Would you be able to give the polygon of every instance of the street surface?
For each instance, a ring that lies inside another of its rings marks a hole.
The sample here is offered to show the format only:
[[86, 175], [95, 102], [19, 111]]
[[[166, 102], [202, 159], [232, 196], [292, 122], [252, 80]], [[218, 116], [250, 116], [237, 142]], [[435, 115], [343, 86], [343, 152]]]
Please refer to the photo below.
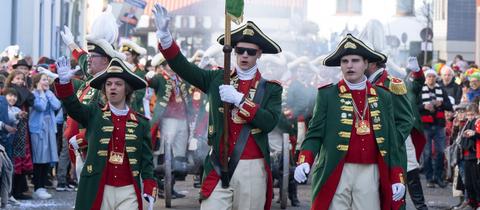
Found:
[[[57, 192], [53, 189], [48, 189], [48, 192], [52, 194], [54, 198], [47, 200], [27, 200], [21, 201], [23, 205], [16, 207], [8, 206], [7, 209], [20, 210], [32, 209], [45, 210], [69, 210], [73, 209], [76, 192]], [[186, 182], [178, 182], [175, 186], [176, 190], [187, 195], [187, 197], [182, 199], [176, 199], [172, 200], [172, 209], [179, 210], [199, 210], [198, 195], [198, 189], [193, 188], [192, 176], [188, 176]], [[429, 209], [434, 209], [443, 210], [448, 209], [453, 205], [457, 204], [458, 199], [451, 196], [451, 185], [443, 189], [439, 188], [425, 188], [425, 181], [423, 183], [426, 199]], [[310, 185], [299, 185], [299, 198], [301, 201], [301, 207], [294, 207], [288, 206], [288, 210], [309, 210], [310, 202]], [[164, 199], [158, 199], [156, 203], [155, 209], [166, 209], [164, 203]], [[276, 196], [273, 203], [272, 209], [277, 210], [281, 209], [279, 204], [275, 202], [278, 197], [278, 189], [275, 189]], [[408, 197], [407, 200], [407, 210], [413, 210], [415, 209]]]

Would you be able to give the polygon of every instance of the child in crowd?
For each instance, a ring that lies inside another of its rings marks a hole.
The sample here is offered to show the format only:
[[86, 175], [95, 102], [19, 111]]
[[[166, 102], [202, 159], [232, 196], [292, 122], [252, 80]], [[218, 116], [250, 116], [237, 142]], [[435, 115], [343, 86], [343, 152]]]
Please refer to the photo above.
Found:
[[[20, 203], [15, 199], [33, 199], [29, 194], [23, 194], [29, 190], [26, 175], [31, 173], [33, 170], [33, 166], [31, 157], [30, 142], [30, 138], [28, 124], [28, 119], [21, 119], [17, 126], [17, 130], [13, 142], [13, 155], [12, 161], [14, 164], [14, 171], [12, 193], [13, 197], [10, 198], [11, 202], [18, 205]], [[5, 84], [5, 88], [11, 88], [15, 89], [18, 95], [15, 106], [24, 111], [28, 112], [31, 106], [33, 106], [35, 97], [28, 87], [26, 82], [28, 79], [25, 74], [18, 70], [13, 70], [6, 79]]]
[[480, 172], [478, 164], [478, 161], [480, 157], [480, 142], [478, 139], [480, 136], [480, 120], [478, 120], [478, 105], [472, 102], [467, 108], [466, 112], [467, 122], [465, 130], [462, 134], [461, 144], [463, 158], [464, 162], [465, 178], [464, 182], [468, 197], [468, 201], [470, 206], [474, 209], [480, 209], [480, 190]]
[[15, 89], [11, 88], [4, 89], [4, 96], [0, 96], [2, 101], [7, 102], [0, 109], [2, 109], [2, 115], [6, 117], [5, 121], [0, 120], [0, 144], [4, 146], [9, 158], [12, 159], [12, 151], [13, 147], [12, 145], [15, 134], [17, 130], [16, 128], [18, 124], [20, 119], [24, 119], [27, 117], [27, 113], [23, 111], [19, 108], [15, 106], [18, 98], [18, 94]]
[[39, 73], [33, 76], [32, 83], [35, 88], [32, 92], [35, 96], [34, 104], [31, 110], [28, 124], [31, 137], [32, 153], [32, 159], [34, 166], [34, 175], [33, 182], [35, 191], [33, 195], [39, 199], [47, 199], [53, 197], [45, 189], [48, 179], [48, 173], [50, 169], [50, 165], [57, 163], [58, 159], [56, 136], [57, 128], [55, 119], [55, 111], [61, 109], [61, 104], [54, 94], [49, 88], [49, 80], [46, 74]]

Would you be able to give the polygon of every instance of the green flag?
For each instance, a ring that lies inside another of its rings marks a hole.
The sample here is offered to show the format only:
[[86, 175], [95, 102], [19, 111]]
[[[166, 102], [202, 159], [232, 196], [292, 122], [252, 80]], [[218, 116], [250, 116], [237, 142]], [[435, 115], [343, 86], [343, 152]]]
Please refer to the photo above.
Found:
[[232, 21], [237, 24], [241, 24], [241, 23], [243, 20], [243, 14], [244, 4], [244, 0], [226, 0], [226, 6], [227, 14], [231, 16], [232, 17]]

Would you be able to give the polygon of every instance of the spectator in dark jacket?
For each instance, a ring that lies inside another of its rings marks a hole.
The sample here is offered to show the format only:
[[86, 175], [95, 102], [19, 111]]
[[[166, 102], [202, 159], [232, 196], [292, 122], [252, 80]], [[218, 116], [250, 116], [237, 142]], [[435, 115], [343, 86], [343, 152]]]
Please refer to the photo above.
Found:
[[[446, 91], [436, 83], [437, 75], [435, 71], [431, 69], [425, 71], [425, 78], [426, 76], [425, 84], [422, 88], [421, 97], [418, 106], [421, 119], [424, 124], [424, 132], [427, 141], [423, 152], [424, 160], [424, 169], [427, 181], [427, 187], [434, 187], [435, 183], [442, 188], [446, 186], [442, 178], [443, 176], [443, 153], [446, 145], [445, 122], [445, 111], [453, 111], [452, 107]], [[432, 142], [434, 145], [435, 154], [432, 153]], [[431, 161], [435, 161], [434, 165]]]
[[453, 69], [447, 66], [445, 66], [441, 69], [440, 73], [440, 77], [441, 79], [438, 83], [442, 89], [443, 88], [446, 91], [452, 105], [456, 105], [460, 103], [462, 95], [462, 89], [459, 85], [455, 83], [454, 78], [455, 75]]

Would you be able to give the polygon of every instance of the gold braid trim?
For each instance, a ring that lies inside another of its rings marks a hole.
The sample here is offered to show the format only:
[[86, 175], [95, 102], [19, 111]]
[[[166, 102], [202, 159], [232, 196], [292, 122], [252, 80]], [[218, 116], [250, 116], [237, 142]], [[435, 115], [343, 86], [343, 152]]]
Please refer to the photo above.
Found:
[[407, 89], [405, 84], [404, 81], [397, 78], [392, 78], [390, 81], [389, 90], [393, 93], [397, 95], [403, 95], [407, 93]]

